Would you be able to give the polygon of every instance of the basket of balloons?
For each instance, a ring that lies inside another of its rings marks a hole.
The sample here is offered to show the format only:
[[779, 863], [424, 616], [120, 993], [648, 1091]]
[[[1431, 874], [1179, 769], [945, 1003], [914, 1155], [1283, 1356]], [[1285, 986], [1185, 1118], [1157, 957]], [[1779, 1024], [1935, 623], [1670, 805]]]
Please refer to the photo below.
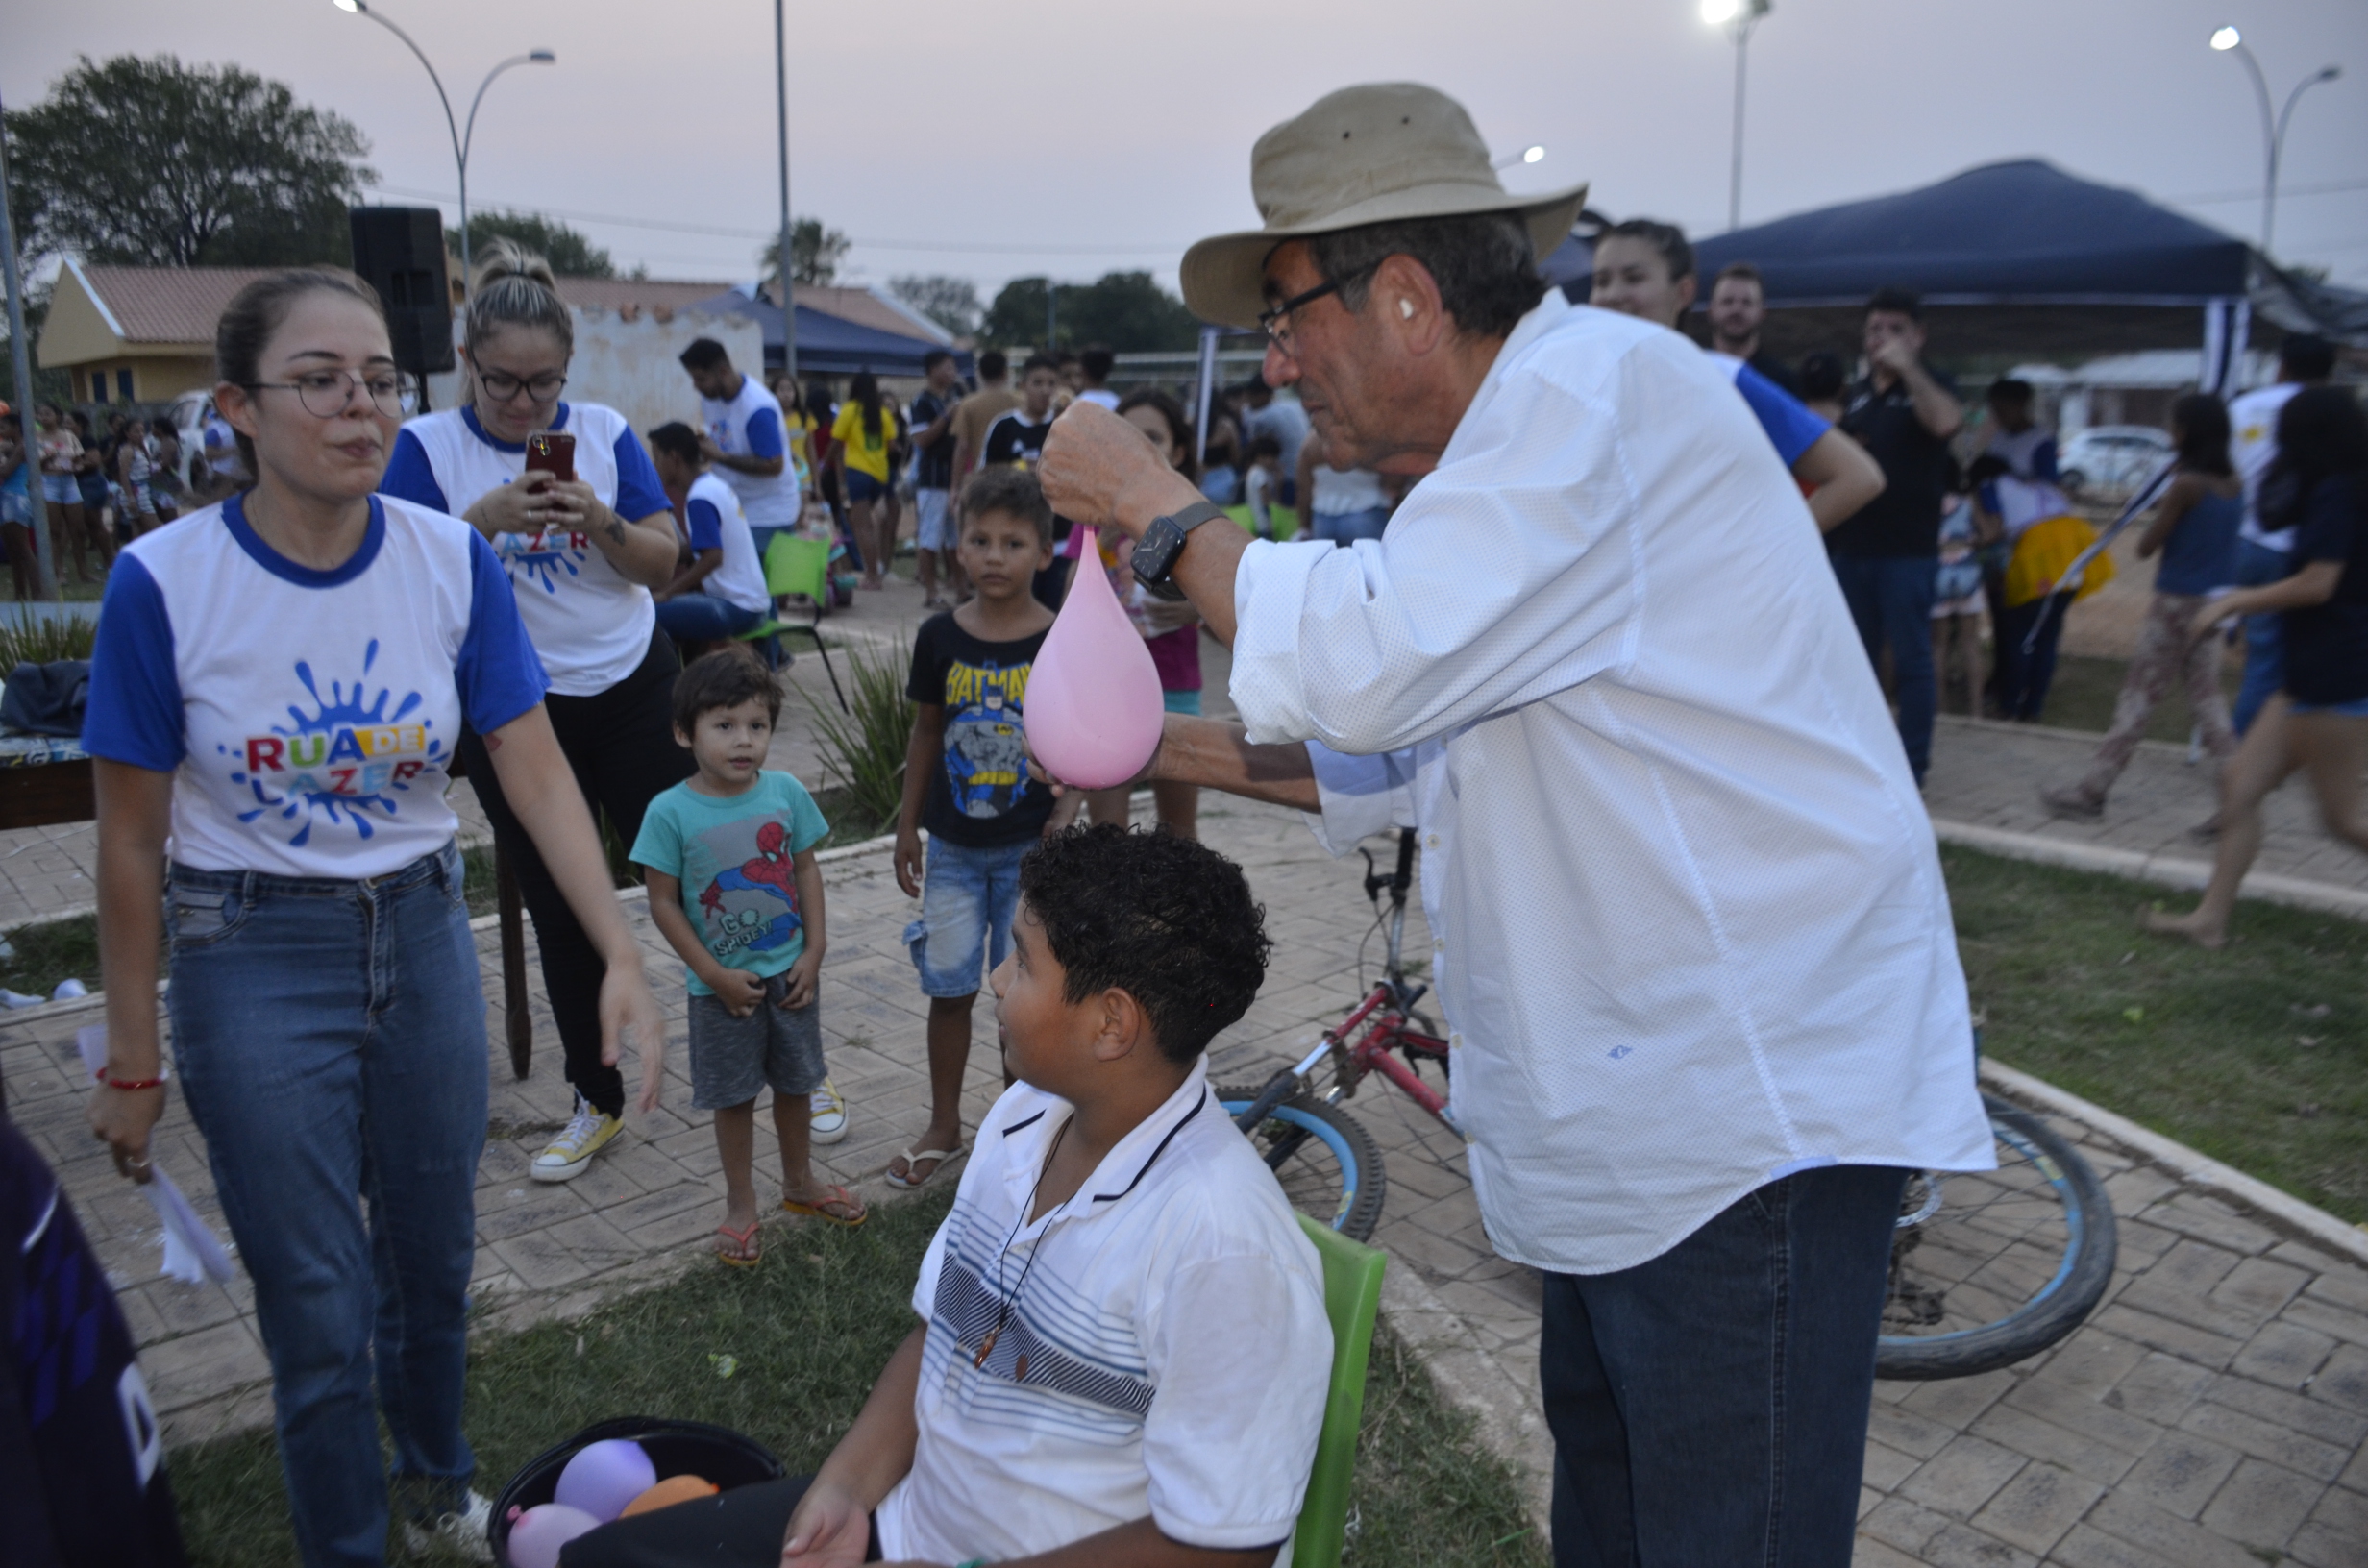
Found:
[[509, 1568], [555, 1568], [562, 1545], [610, 1520], [783, 1477], [785, 1468], [772, 1452], [740, 1433], [704, 1423], [625, 1415], [593, 1425], [534, 1458], [510, 1480], [494, 1504], [490, 1533], [496, 1562]]

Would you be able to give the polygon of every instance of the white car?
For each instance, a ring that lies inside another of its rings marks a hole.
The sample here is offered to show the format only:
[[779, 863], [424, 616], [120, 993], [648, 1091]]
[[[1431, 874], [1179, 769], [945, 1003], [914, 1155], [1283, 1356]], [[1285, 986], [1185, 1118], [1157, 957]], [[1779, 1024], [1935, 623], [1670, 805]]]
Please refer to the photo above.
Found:
[[2060, 487], [2075, 498], [2118, 499], [2127, 496], [2153, 476], [2173, 454], [2173, 444], [2168, 432], [2151, 426], [2100, 426], [2085, 429], [2061, 442], [2058, 460]]

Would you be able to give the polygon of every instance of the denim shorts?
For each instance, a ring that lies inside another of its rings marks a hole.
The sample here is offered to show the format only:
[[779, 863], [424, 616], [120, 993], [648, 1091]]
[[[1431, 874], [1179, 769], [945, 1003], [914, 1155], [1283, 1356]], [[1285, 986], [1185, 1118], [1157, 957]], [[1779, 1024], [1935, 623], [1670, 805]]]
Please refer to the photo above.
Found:
[[850, 502], [873, 502], [881, 499], [888, 494], [888, 485], [883, 481], [858, 470], [849, 468], [844, 471], [845, 499]]
[[81, 492], [76, 477], [70, 474], [42, 474], [41, 478], [45, 499], [49, 503], [62, 505], [76, 505], [81, 503]]
[[1008, 845], [974, 849], [933, 838], [928, 847], [921, 918], [907, 925], [903, 936], [927, 996], [951, 998], [974, 995], [981, 987], [982, 963], [990, 969], [1004, 959], [1017, 900], [1019, 865], [1037, 841], [1032, 838]]
[[30, 526], [32, 520], [29, 495], [12, 492], [0, 492], [0, 523], [24, 526]]
[[794, 1010], [778, 1005], [785, 992], [785, 976], [768, 977], [764, 1001], [745, 1017], [735, 1017], [716, 995], [693, 993], [689, 998], [688, 1031], [693, 1108], [709, 1112], [748, 1104], [768, 1085], [777, 1095], [805, 1096], [821, 1086], [826, 1073], [817, 1002]]
[[956, 549], [958, 531], [947, 490], [924, 488], [916, 490], [917, 531], [917, 549], [950, 553]]
[[2294, 701], [2291, 711], [2298, 715], [2329, 715], [2350, 718], [2368, 718], [2368, 698], [2333, 703], [2309, 703]]
[[1198, 689], [1187, 690], [1163, 690], [1163, 707], [1166, 712], [1197, 717], [1202, 714], [1202, 692]]

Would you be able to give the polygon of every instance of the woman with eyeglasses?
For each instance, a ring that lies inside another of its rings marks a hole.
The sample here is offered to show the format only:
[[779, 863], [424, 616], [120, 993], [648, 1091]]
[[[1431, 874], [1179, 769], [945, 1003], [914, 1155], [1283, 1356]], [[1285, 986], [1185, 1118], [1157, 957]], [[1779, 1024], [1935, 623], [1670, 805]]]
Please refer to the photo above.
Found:
[[[507, 572], [527, 629], [551, 681], [551, 723], [588, 804], [604, 811], [621, 842], [631, 843], [650, 799], [688, 776], [694, 764], [673, 738], [670, 698], [679, 665], [672, 641], [658, 629], [652, 591], [673, 580], [679, 548], [671, 504], [647, 452], [623, 414], [604, 405], [562, 401], [573, 346], [572, 322], [547, 260], [497, 239], [479, 262], [461, 347], [471, 394], [461, 406], [411, 419], [399, 434], [380, 490], [464, 519], [490, 541]], [[566, 1127], [530, 1166], [536, 1181], [573, 1180], [620, 1131], [625, 1090], [617, 1069], [602, 1061], [597, 1011], [602, 961], [489, 765], [484, 741], [473, 730], [459, 740], [465, 771], [513, 868], [533, 924], [575, 1110]], [[528, 468], [528, 442], [544, 431], [573, 435], [573, 479]]]
[[169, 948], [172, 1074], [189, 1106], [248, 1278], [272, 1371], [279, 1443], [299, 1553], [308, 1568], [382, 1563], [390, 1514], [380, 1418], [383, 1417], [409, 1546], [483, 1544], [489, 1503], [469, 1489], [475, 1463], [462, 1431], [467, 1297], [475, 1255], [474, 1191], [488, 1113], [485, 1009], [446, 785], [463, 723], [493, 748], [490, 766], [604, 959], [598, 1016], [610, 1061], [629, 1032], [641, 1052], [643, 1107], [654, 1106], [666, 1035], [635, 942], [615, 902], [604, 853], [544, 707], [545, 677], [494, 550], [460, 521], [375, 491], [400, 421], [400, 382], [378, 296], [352, 273], [320, 268], [269, 274], [238, 292], [216, 328], [217, 404], [234, 428], [251, 486], [126, 547], [111, 578], [98, 628], [84, 744], [95, 761], [99, 932], [107, 998], [107, 1056], [87, 1115], [123, 1175], [144, 1184], [166, 1089], [156, 1005], [160, 945]]

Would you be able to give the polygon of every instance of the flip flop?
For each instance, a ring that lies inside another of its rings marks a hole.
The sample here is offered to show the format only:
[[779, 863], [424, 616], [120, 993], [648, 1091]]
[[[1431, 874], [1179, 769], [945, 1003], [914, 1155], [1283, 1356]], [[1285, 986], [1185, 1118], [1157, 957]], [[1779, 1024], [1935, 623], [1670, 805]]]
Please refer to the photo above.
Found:
[[[916, 1150], [909, 1147], [901, 1151], [900, 1157], [905, 1160], [908, 1175], [901, 1179], [892, 1170], [885, 1173], [885, 1179], [890, 1186], [902, 1189], [916, 1188], [925, 1186], [941, 1172], [947, 1164], [968, 1152], [963, 1146], [958, 1145], [950, 1150]], [[934, 1162], [931, 1171], [925, 1176], [914, 1178], [908, 1174], [918, 1164], [925, 1161]]]
[[719, 1226], [716, 1234], [734, 1244], [731, 1252], [716, 1248], [713, 1255], [726, 1266], [742, 1268], [758, 1266], [762, 1260], [762, 1247], [758, 1240], [759, 1223], [752, 1222], [743, 1230], [735, 1230], [728, 1226]]
[[[796, 1215], [815, 1217], [849, 1228], [860, 1226], [869, 1218], [868, 1213], [844, 1186], [830, 1185], [823, 1189], [830, 1195], [819, 1203], [807, 1204], [784, 1196], [780, 1208]], [[834, 1208], [853, 1210], [852, 1216], [829, 1212]]]

